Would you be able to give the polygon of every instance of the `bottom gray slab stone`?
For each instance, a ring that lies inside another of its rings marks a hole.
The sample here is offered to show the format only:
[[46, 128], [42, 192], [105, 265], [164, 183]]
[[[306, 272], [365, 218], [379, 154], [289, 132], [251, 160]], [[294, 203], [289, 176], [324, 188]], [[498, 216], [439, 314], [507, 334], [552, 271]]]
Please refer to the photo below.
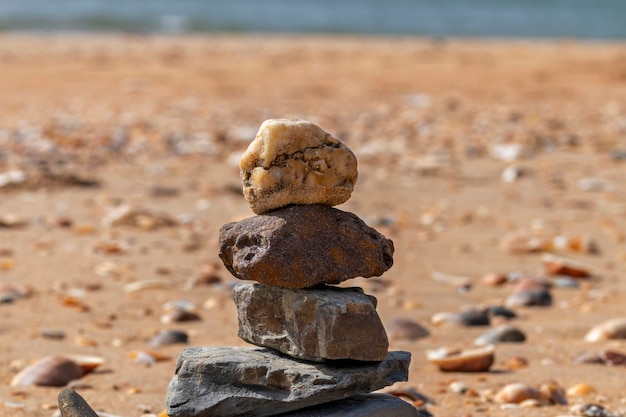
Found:
[[418, 410], [412, 405], [401, 399], [389, 394], [363, 394], [336, 401], [315, 406], [291, 412], [281, 414], [276, 417], [419, 417]]
[[218, 347], [195, 347], [183, 349], [178, 359], [175, 374], [169, 385], [166, 402], [166, 412], [171, 417], [236, 417], [240, 416], [257, 417], [271, 416], [346, 398], [358, 394], [370, 393], [399, 381], [407, 381], [411, 354], [403, 351], [390, 352], [385, 360], [378, 362], [337, 361], [318, 363], [297, 360], [266, 348]]

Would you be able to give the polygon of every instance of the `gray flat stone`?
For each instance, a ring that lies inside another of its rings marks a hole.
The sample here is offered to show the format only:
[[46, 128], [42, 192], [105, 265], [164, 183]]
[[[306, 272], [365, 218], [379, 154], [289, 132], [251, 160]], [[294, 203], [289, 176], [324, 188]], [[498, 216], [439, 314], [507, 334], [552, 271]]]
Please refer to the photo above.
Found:
[[379, 276], [392, 267], [394, 249], [393, 242], [368, 226], [354, 214], [318, 204], [289, 206], [222, 226], [219, 233], [220, 251], [219, 255], [227, 269], [238, 279], [253, 280], [267, 285], [289, 288], [307, 288], [322, 284], [337, 284], [351, 278]]
[[383, 362], [342, 361], [319, 363], [306, 362], [290, 358], [270, 349], [231, 347], [194, 347], [184, 349], [179, 356], [174, 376], [169, 385], [166, 402], [167, 414], [171, 417], [206, 417], [210, 416], [229, 417], [243, 416], [256, 417], [275, 415], [345, 398], [357, 394], [369, 393], [399, 381], [407, 381], [411, 353], [402, 351], [390, 352]]
[[259, 284], [245, 283], [234, 287], [234, 300], [238, 310], [239, 336], [249, 343], [274, 349], [293, 357], [318, 362], [328, 360], [350, 359], [364, 361], [383, 361], [387, 356], [389, 343], [383, 326], [371, 298], [364, 294], [360, 288], [352, 288], [324, 287], [312, 289], [286, 289]]
[[353, 396], [345, 399], [278, 415], [278, 417], [418, 417], [419, 413], [415, 407], [403, 400], [388, 394], [365, 394]]

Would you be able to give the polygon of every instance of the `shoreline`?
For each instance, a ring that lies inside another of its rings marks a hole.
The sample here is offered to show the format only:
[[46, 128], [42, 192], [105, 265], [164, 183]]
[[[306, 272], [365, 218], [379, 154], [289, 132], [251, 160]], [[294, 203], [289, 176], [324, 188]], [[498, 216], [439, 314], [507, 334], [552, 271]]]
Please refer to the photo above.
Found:
[[197, 40], [211, 38], [223, 39], [230, 38], [287, 39], [298, 40], [315, 39], [326, 40], [331, 39], [373, 41], [390, 41], [394, 40], [416, 42], [486, 44], [510, 43], [515, 44], [552, 44], [597, 45], [618, 46], [626, 43], [626, 38], [601, 38], [559, 37], [492, 36], [445, 36], [421, 34], [336, 32], [244, 31], [228, 31], [176, 32], [151, 31], [88, 30], [0, 30], [0, 38], [50, 39], [61, 39], [65, 38], [75, 40], [82, 39], [87, 40], [102, 39], [137, 38], [166, 40], [171, 39], [180, 39]]

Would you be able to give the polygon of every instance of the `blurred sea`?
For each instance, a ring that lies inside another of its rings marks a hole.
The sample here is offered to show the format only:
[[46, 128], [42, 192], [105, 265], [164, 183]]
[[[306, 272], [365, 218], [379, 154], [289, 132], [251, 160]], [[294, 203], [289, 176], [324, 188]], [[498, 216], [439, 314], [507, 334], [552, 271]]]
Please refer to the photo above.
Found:
[[0, 0], [0, 31], [64, 32], [73, 31], [104, 31], [184, 33], [189, 32], [266, 32], [412, 35], [439, 37], [481, 37], [626, 39], [626, 0], [225, 0]]

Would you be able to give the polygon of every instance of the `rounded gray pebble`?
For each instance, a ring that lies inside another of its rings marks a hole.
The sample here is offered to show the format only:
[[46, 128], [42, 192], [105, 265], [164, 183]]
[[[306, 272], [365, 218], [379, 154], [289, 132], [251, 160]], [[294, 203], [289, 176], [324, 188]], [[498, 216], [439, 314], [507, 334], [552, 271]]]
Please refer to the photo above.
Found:
[[188, 335], [186, 332], [178, 330], [166, 330], [154, 336], [149, 342], [150, 347], [158, 347], [166, 345], [177, 344], [177, 343], [184, 344], [188, 343]]
[[486, 309], [486, 313], [491, 316], [494, 317], [503, 317], [508, 319], [512, 319], [517, 317], [517, 314], [512, 310], [506, 307], [502, 306], [491, 306]]
[[505, 343], [523, 343], [526, 339], [525, 334], [520, 330], [514, 326], [508, 325], [502, 325], [492, 329], [476, 338], [474, 342], [475, 345], [482, 346], [490, 344]]
[[62, 417], [98, 417], [98, 415], [78, 393], [72, 389], [66, 388], [59, 393], [58, 399], [59, 409]]
[[387, 323], [386, 329], [389, 339], [394, 340], [405, 340], [412, 341], [429, 336], [430, 332], [420, 324], [410, 319], [404, 318], [396, 318]]
[[474, 309], [470, 309], [464, 311], [460, 313], [458, 317], [461, 324], [465, 326], [488, 326], [490, 323], [490, 319], [486, 311], [482, 310]]
[[553, 300], [550, 291], [546, 288], [536, 288], [517, 292], [508, 296], [505, 303], [506, 307], [527, 306], [551, 306]]

